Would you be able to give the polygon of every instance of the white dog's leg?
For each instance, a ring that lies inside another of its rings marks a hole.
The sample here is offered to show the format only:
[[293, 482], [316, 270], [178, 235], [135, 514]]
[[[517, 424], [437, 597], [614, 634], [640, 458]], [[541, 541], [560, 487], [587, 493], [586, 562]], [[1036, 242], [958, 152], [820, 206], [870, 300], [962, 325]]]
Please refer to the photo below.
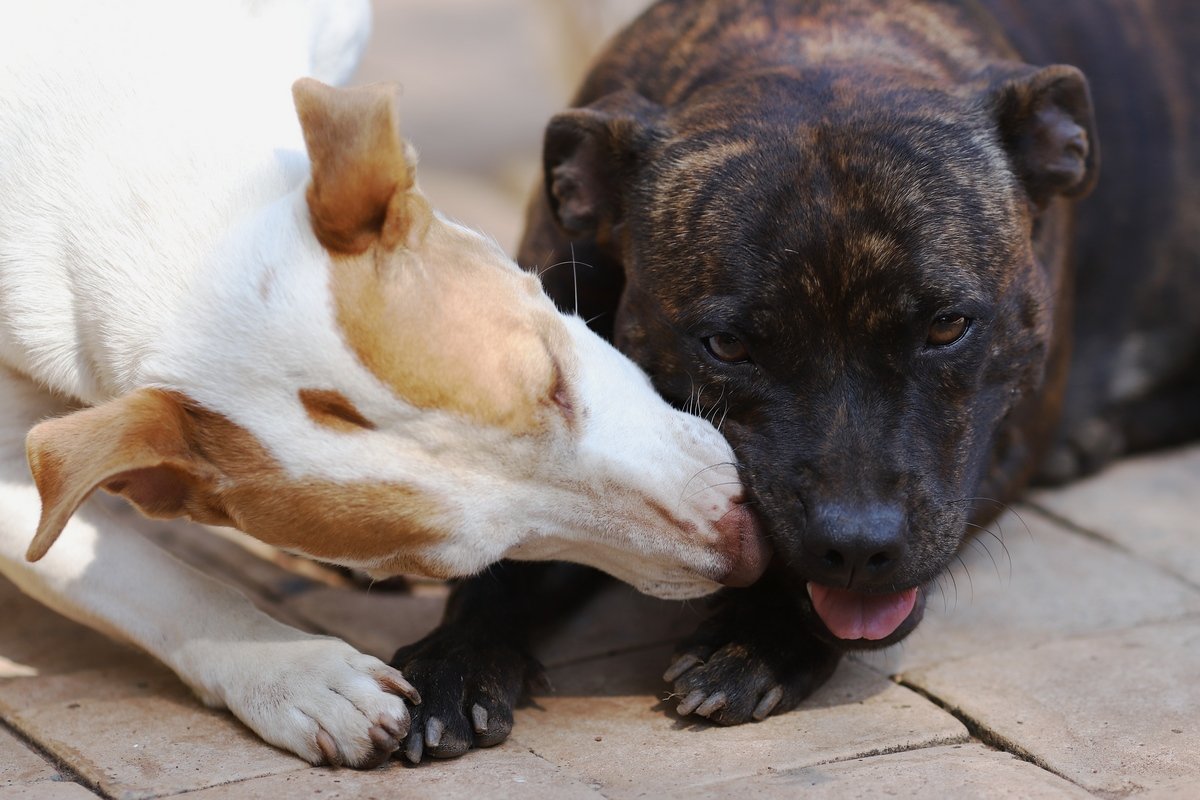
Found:
[[328, 762], [359, 766], [381, 760], [397, 748], [410, 722], [401, 694], [413, 691], [398, 671], [334, 638], [307, 634], [278, 622], [258, 610], [239, 592], [182, 564], [155, 545], [111, 519], [96, 502], [83, 505], [48, 554], [37, 563], [28, 563], [23, 555], [39, 520], [40, 500], [25, 462], [24, 435], [39, 418], [62, 410], [25, 380], [0, 366], [0, 490], [0, 571], [30, 595], [68, 617], [141, 647], [168, 665], [210, 706], [225, 707], [266, 740], [314, 763]]

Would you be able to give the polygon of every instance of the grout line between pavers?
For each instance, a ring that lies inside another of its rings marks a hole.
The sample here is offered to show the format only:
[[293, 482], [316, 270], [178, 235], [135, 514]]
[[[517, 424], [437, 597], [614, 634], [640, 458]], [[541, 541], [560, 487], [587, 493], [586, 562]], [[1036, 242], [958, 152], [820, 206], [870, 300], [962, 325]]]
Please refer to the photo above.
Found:
[[107, 797], [98, 786], [87, 780], [53, 752], [42, 745], [6, 719], [0, 717], [0, 729], [12, 735], [16, 740], [48, 762], [59, 774], [58, 779], [50, 779], [49, 782], [66, 783], [74, 783], [84, 788], [93, 794], [102, 797]]
[[973, 718], [964, 710], [955, 706], [923, 688], [898, 677], [894, 679], [896, 683], [922, 696], [955, 718], [966, 727], [971, 736], [988, 746], [1011, 755], [1065, 780], [1090, 794], [1089, 790], [1053, 767], [1016, 742], [1001, 735]]
[[1105, 546], [1118, 553], [1159, 570], [1180, 581], [1190, 588], [1200, 589], [1200, 585], [1185, 575], [1176, 571], [1169, 566], [1146, 559], [1120, 542], [1110, 538], [1101, 532], [1077, 523], [1060, 513], [1027, 498], [1023, 498], [1021, 503], [1034, 513], [1039, 514], [1050, 522], [1091, 541]]
[[816, 762], [801, 768], [806, 768], [847, 762], [905, 752], [915, 752], [920, 750], [951, 745], [959, 745], [969, 743], [973, 737], [968, 725], [966, 735], [956, 735], [934, 738], [917, 746], [903, 745], [890, 746], [867, 751], [843, 758], [832, 758]]
[[168, 791], [160, 794], [152, 793], [156, 790], [150, 790], [152, 794], [142, 796], [139, 800], [163, 800], [167, 798], [185, 797], [192, 794], [209, 791], [216, 788], [233, 786], [266, 778], [289, 775], [293, 773], [316, 769], [344, 769], [340, 767], [317, 767], [309, 764], [305, 764], [293, 770], [286, 770], [282, 772], [268, 772], [258, 775], [250, 775], [241, 777], [237, 779], [179, 791]]

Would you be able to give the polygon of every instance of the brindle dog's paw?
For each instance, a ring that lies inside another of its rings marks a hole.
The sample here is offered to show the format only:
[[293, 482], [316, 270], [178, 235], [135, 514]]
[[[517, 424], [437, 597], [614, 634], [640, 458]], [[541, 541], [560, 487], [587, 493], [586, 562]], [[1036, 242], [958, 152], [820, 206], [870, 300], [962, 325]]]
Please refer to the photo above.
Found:
[[1094, 473], [1125, 451], [1125, 439], [1119, 428], [1110, 421], [1094, 416], [1074, 426], [1055, 442], [1042, 460], [1036, 477], [1039, 483], [1054, 485], [1061, 484]]
[[473, 747], [491, 747], [504, 741], [512, 730], [514, 709], [532, 683], [541, 680], [542, 668], [536, 660], [519, 648], [504, 643], [481, 641], [477, 631], [465, 630], [453, 625], [443, 625], [425, 638], [396, 652], [391, 661], [420, 692], [422, 703], [411, 710], [412, 724], [403, 746], [404, 756], [413, 763], [420, 762], [424, 753], [437, 759], [461, 756]]
[[681, 716], [696, 714], [722, 725], [736, 725], [791, 710], [829, 678], [840, 659], [840, 652], [801, 631], [770, 631], [766, 626], [744, 627], [718, 617], [706, 623], [677, 649], [675, 659], [662, 678], [673, 683], [674, 695], [681, 698], [676, 710]]

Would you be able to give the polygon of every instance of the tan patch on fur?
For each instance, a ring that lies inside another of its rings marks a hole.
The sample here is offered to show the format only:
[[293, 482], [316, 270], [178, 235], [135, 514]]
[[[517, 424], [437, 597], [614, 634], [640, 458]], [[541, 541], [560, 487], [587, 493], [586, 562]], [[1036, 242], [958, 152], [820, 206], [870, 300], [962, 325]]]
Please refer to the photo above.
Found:
[[436, 501], [414, 487], [391, 483], [337, 483], [315, 477], [297, 478], [287, 475], [250, 432], [217, 413], [194, 407], [188, 409], [190, 439], [197, 457], [216, 466], [222, 476], [221, 486], [212, 487], [212, 499], [227, 512], [237, 528], [265, 542], [336, 563], [345, 562], [389, 561], [398, 555], [418, 560], [420, 549], [446, 538], [446, 514]]
[[125, 496], [149, 517], [184, 517], [211, 524], [231, 525], [267, 543], [335, 563], [422, 565], [439, 577], [443, 572], [421, 551], [447, 537], [453, 522], [437, 501], [414, 487], [391, 483], [339, 483], [314, 477], [296, 478], [287, 474], [251, 433], [221, 415], [198, 407], [178, 394], [145, 388], [113, 401], [35, 426], [27, 440], [29, 460], [43, 503], [43, 518], [28, 557], [34, 561], [46, 552], [79, 505], [98, 487]]
[[331, 285], [338, 321], [348, 344], [364, 365], [399, 396], [417, 408], [441, 410], [463, 415], [480, 423], [528, 433], [539, 426], [540, 409], [552, 402], [559, 378], [554, 354], [565, 350], [566, 333], [559, 318], [542, 298], [536, 279], [513, 268], [501, 254], [475, 236], [435, 220], [414, 250], [388, 250], [381, 245], [359, 258], [333, 258]]
[[374, 430], [377, 426], [362, 415], [349, 399], [336, 390], [302, 389], [298, 391], [298, 397], [308, 416], [317, 424], [343, 432], [352, 432], [364, 429]]

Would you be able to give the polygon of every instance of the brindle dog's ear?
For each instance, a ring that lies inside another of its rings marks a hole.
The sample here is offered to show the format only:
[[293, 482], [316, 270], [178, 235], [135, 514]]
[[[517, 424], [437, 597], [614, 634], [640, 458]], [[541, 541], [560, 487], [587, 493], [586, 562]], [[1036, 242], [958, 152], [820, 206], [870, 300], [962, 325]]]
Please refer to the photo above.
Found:
[[1055, 195], [1080, 198], [1091, 190], [1098, 175], [1099, 155], [1092, 104], [1087, 80], [1077, 68], [1066, 65], [1054, 65], [1040, 69], [1024, 66], [992, 84], [991, 99], [1002, 140], [1031, 199], [1039, 206], [1043, 206]]
[[586, 107], [568, 110], [553, 117], [546, 128], [543, 155], [545, 186], [549, 205], [557, 221], [567, 233], [576, 236], [591, 236], [603, 243], [622, 218], [624, 188], [649, 148], [661, 137], [662, 108], [633, 91], [623, 90], [605, 96]]

